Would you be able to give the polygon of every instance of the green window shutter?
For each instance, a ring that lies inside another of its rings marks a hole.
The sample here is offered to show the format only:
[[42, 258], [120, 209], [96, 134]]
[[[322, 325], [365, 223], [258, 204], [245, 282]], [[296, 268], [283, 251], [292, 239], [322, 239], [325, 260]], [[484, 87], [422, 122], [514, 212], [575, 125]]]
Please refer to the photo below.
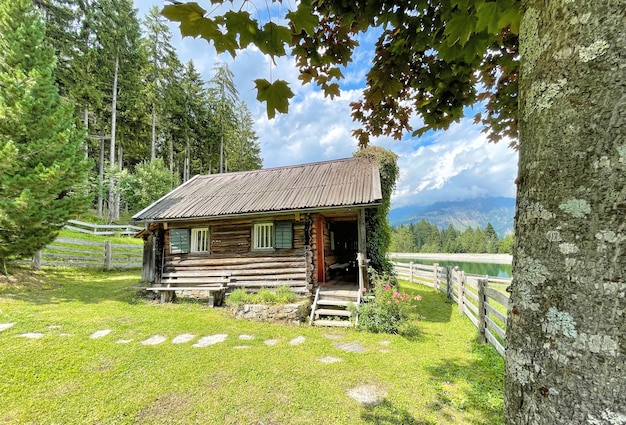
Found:
[[274, 248], [293, 248], [293, 230], [291, 221], [277, 221], [274, 226], [275, 230], [275, 239]]
[[171, 229], [170, 232], [170, 253], [172, 254], [189, 253], [189, 229]]

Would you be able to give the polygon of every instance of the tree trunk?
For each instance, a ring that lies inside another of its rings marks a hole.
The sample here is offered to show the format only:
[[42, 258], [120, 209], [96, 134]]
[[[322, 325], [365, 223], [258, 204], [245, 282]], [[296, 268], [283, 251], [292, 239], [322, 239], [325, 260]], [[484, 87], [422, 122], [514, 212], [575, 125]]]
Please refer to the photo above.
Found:
[[[114, 76], [112, 94], [111, 115], [110, 155], [110, 161], [109, 166], [112, 171], [115, 165], [115, 161], [116, 127], [116, 120], [117, 98], [118, 73], [119, 71], [119, 55], [116, 55], [115, 60]], [[112, 174], [109, 181], [109, 215], [111, 219], [113, 219], [115, 208], [115, 182]]]
[[151, 135], [151, 161], [153, 161], [156, 157], [156, 123], [157, 119], [156, 106], [154, 102], [152, 104], [152, 112]]
[[519, 98], [520, 118], [519, 167], [512, 291], [508, 322], [505, 379], [505, 410], [508, 424], [626, 424], [626, 223], [626, 123], [624, 1], [598, 0], [594, 1], [528, 0], [522, 2], [524, 13], [520, 33], [520, 51], [522, 58]]

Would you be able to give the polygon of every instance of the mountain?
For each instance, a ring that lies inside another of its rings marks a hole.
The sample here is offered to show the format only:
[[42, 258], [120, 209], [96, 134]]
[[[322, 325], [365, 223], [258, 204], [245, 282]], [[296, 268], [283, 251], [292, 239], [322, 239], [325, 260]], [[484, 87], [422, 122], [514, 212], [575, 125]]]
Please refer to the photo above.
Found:
[[495, 197], [486, 197], [458, 201], [440, 202], [425, 206], [407, 206], [390, 210], [389, 217], [390, 225], [395, 226], [417, 222], [423, 219], [442, 228], [448, 227], [450, 224], [457, 229], [462, 231], [468, 227], [477, 227], [484, 228], [488, 222], [492, 224], [500, 237], [513, 230], [513, 222], [515, 211], [515, 198]]

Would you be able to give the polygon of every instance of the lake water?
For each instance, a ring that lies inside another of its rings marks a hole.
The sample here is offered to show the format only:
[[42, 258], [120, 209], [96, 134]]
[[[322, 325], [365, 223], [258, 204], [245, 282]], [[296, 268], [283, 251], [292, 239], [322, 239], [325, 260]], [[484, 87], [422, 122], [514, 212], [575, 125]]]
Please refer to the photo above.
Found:
[[489, 275], [495, 277], [510, 278], [512, 275], [512, 266], [508, 264], [479, 263], [475, 262], [451, 261], [419, 259], [393, 258], [392, 261], [404, 262], [408, 263], [411, 262], [427, 265], [432, 265], [436, 263], [441, 266], [450, 267], [458, 266], [460, 270], [464, 271], [467, 274]]

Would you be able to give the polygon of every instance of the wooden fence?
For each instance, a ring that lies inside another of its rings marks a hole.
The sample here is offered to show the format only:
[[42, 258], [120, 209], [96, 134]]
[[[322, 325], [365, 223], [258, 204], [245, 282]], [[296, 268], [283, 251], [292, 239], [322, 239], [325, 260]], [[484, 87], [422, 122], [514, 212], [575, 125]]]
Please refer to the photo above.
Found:
[[143, 245], [121, 244], [113, 244], [109, 241], [99, 242], [94, 242], [77, 239], [63, 238], [57, 238], [54, 242], [48, 245], [42, 250], [37, 252], [33, 258], [32, 265], [36, 270], [43, 266], [61, 266], [102, 268], [106, 270], [117, 269], [140, 268], [142, 265]]
[[88, 223], [76, 220], [68, 220], [67, 224], [64, 227], [68, 229], [82, 233], [97, 235], [135, 235], [144, 228], [131, 225], [107, 225]]
[[451, 267], [443, 267], [436, 264], [431, 266], [415, 263], [392, 262], [397, 276], [401, 279], [426, 285], [432, 287], [445, 293], [449, 299], [457, 303], [459, 313], [466, 315], [478, 329], [480, 342], [487, 342], [492, 344], [500, 355], [504, 356], [505, 350], [506, 317], [509, 301], [509, 297], [505, 289], [511, 284], [511, 279], [468, 274]]

